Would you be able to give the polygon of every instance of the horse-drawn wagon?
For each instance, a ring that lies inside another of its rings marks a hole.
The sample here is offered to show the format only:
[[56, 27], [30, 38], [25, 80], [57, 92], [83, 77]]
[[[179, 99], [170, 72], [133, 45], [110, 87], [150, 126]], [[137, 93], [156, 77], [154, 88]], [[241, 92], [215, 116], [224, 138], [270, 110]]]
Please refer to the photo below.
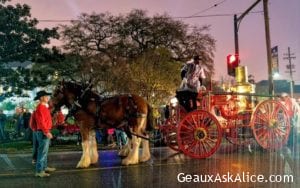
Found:
[[246, 70], [242, 67], [238, 67], [236, 79], [236, 84], [231, 87], [231, 92], [223, 92], [201, 91], [198, 95], [197, 109], [187, 112], [183, 106], [182, 95], [187, 94], [184, 92], [177, 92], [177, 102], [173, 102], [170, 106], [170, 114], [165, 123], [161, 126], [161, 130], [167, 145], [176, 151], [180, 151], [189, 156], [195, 158], [206, 158], [214, 154], [219, 149], [223, 136], [231, 143], [239, 145], [244, 145], [249, 144], [254, 139], [262, 148], [272, 150], [279, 149], [285, 145], [289, 136], [290, 128], [289, 115], [284, 105], [273, 96], [264, 96], [269, 98], [259, 102], [255, 99], [262, 96], [254, 93], [254, 86], [247, 81]]

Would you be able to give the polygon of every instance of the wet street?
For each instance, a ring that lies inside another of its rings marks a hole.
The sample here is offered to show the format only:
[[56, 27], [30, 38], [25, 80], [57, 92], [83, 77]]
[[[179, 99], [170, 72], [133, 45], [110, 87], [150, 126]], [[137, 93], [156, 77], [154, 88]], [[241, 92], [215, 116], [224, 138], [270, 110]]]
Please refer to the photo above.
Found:
[[[61, 187], [102, 187], [116, 188], [123, 187], [138, 188], [153, 187], [157, 188], [192, 187], [245, 187], [249, 188], [258, 187], [299, 187], [300, 183], [300, 179], [298, 176], [300, 173], [298, 161], [291, 157], [289, 151], [285, 149], [275, 152], [263, 151], [258, 148], [251, 148], [254, 150], [250, 153], [247, 148], [235, 148], [231, 145], [223, 145], [216, 154], [207, 159], [192, 159], [180, 153], [177, 153], [166, 147], [156, 148], [152, 148], [152, 159], [148, 162], [137, 165], [127, 166], [121, 166], [121, 160], [117, 155], [117, 151], [113, 150], [100, 150], [100, 159], [98, 164], [87, 169], [76, 169], [75, 167], [81, 156], [81, 152], [70, 152], [50, 153], [49, 158], [49, 166], [58, 168], [56, 172], [52, 173], [50, 177], [42, 179], [34, 177], [34, 167], [31, 163], [31, 158], [30, 154], [16, 154], [12, 155], [0, 154], [0, 187]], [[261, 177], [265, 178], [261, 181]]]

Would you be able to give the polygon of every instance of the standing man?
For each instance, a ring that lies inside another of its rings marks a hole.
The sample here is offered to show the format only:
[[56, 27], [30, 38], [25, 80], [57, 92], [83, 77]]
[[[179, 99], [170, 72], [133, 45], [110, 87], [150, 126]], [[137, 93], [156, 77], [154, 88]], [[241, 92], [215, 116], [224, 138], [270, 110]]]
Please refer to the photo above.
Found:
[[[188, 112], [197, 108], [197, 104], [196, 102], [198, 94], [203, 84], [203, 80], [206, 78], [203, 67], [200, 64], [201, 59], [199, 55], [195, 55], [197, 56], [194, 56], [193, 60], [187, 62], [181, 71], [182, 82], [180, 88], [182, 90], [187, 91], [187, 96], [183, 98], [183, 102], [186, 108]], [[192, 100], [192, 106], [189, 101], [189, 100]]]
[[38, 177], [45, 177], [50, 176], [49, 172], [53, 172], [57, 169], [48, 167], [47, 163], [47, 159], [50, 141], [53, 137], [50, 131], [52, 127], [52, 120], [49, 108], [48, 107], [49, 97], [50, 93], [45, 92], [47, 91], [42, 90], [37, 93], [37, 96], [33, 99], [35, 100], [39, 100], [39, 104], [36, 108], [34, 117], [37, 125], [36, 137], [38, 144], [38, 148], [36, 166], [36, 172], [35, 176]]
[[0, 109], [0, 138], [4, 140], [2, 141], [6, 140], [6, 138], [4, 130], [6, 119], [6, 115], [4, 114], [2, 109]]

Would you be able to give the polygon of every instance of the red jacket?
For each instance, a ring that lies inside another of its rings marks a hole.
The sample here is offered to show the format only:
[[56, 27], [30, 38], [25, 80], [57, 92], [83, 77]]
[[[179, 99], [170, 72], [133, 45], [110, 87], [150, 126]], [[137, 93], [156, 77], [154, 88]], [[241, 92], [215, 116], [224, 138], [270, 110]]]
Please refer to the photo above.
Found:
[[35, 118], [34, 116], [37, 126], [37, 130], [42, 130], [45, 135], [50, 132], [50, 131], [52, 127], [52, 120], [51, 116], [50, 111], [46, 105], [40, 103], [36, 108], [35, 113]]

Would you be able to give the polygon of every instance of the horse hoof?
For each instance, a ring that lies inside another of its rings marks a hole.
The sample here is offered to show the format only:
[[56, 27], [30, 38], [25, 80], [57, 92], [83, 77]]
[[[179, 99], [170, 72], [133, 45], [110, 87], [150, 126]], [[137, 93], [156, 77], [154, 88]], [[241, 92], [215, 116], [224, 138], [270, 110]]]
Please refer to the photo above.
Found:
[[81, 169], [87, 168], [90, 166], [86, 166], [78, 165], [75, 167]]
[[123, 159], [122, 161], [122, 165], [126, 166], [134, 164], [138, 164], [138, 161], [134, 161]]
[[145, 157], [142, 157], [140, 160], [140, 162], [146, 162], [146, 161], [150, 160], [150, 156], [148, 157], [149, 156]]
[[121, 163], [121, 164], [125, 166], [129, 165], [129, 161], [124, 159], [123, 159]]
[[97, 164], [98, 163], [98, 159], [97, 161], [92, 161], [91, 164]]
[[79, 162], [76, 167], [77, 168], [88, 168], [90, 165], [90, 163], [84, 163], [86, 164], [82, 163]]

